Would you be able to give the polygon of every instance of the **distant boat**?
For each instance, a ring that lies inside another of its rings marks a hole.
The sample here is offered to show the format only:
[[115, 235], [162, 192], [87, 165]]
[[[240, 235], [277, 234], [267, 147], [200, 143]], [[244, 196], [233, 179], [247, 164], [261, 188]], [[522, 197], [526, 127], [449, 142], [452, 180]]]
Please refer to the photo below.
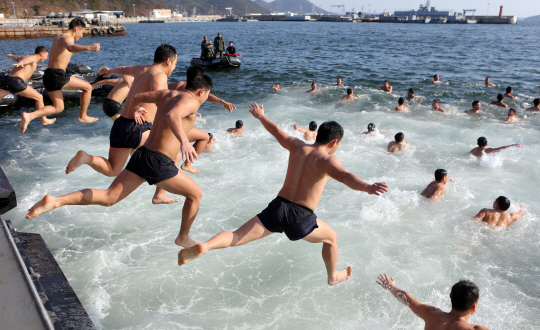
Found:
[[163, 20], [143, 20], [139, 21], [139, 23], [165, 23], [165, 21]]
[[252, 19], [244, 18], [240, 21], [245, 22], [255, 22], [259, 21], [256, 19]]
[[240, 22], [243, 20], [239, 17], [234, 15], [230, 15], [223, 18], [217, 19], [216, 22]]
[[241, 63], [240, 59], [235, 56], [231, 56], [225, 55], [220, 58], [216, 59], [208, 59], [206, 60], [198, 58], [192, 58], [191, 63], [193, 65], [198, 65], [202, 66], [206, 68], [221, 68], [236, 67], [240, 67]]

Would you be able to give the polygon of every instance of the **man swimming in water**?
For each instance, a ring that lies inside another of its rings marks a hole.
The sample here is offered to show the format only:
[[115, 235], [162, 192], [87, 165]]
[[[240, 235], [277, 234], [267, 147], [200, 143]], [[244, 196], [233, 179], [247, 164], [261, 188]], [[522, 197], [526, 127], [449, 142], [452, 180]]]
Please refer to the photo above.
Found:
[[240, 227], [234, 232], [224, 231], [218, 234], [203, 244], [197, 242], [195, 246], [180, 251], [178, 257], [178, 264], [182, 265], [206, 253], [210, 250], [242, 245], [265, 237], [273, 233], [284, 232], [290, 240], [298, 240], [303, 239], [312, 243], [323, 243], [322, 256], [326, 266], [328, 276], [327, 280], [329, 285], [334, 285], [349, 279], [352, 273], [352, 268], [348, 267], [340, 271], [336, 269], [338, 257], [337, 236], [334, 230], [313, 213], [317, 206], [327, 181], [331, 177], [353, 189], [377, 195], [387, 192], [387, 185], [383, 183], [377, 183], [370, 185], [342, 167], [338, 158], [333, 155], [339, 147], [344, 132], [342, 127], [336, 122], [325, 122], [320, 126], [315, 144], [307, 144], [296, 138], [291, 137], [265, 116], [263, 106], [259, 107], [256, 103], [250, 106], [250, 113], [261, 122], [267, 131], [275, 137], [281, 146], [290, 152], [287, 172], [284, 184], [277, 197], [269, 204], [267, 208]]
[[313, 82], [312, 84], [311, 82], [311, 89], [305, 92], [308, 93], [318, 92], [321, 91], [317, 89], [317, 84]]
[[496, 85], [492, 83], [491, 84], [491, 79], [490, 77], [486, 77], [484, 83], [486, 87], [495, 87]]
[[382, 87], [381, 88], [382, 91], [391, 92], [393, 91], [393, 87], [390, 84], [388, 80], [385, 80], [383, 83]]
[[508, 111], [508, 115], [506, 120], [501, 122], [504, 123], [516, 123], [520, 121], [520, 120], [516, 115], [517, 111], [515, 109], [511, 108]]
[[122, 104], [126, 98], [133, 83], [134, 77], [129, 75], [125, 75], [120, 78], [106, 78], [96, 82], [92, 84], [92, 88], [104, 85], [114, 85], [113, 89], [109, 92], [106, 98], [103, 103], [103, 110], [106, 115], [114, 121], [121, 115], [122, 109]]
[[508, 108], [508, 106], [507, 104], [503, 102], [504, 98], [502, 94], [498, 94], [497, 96], [497, 100], [491, 101], [491, 104], [499, 107]]
[[539, 112], [540, 110], [540, 98], [535, 98], [533, 102], [533, 106], [526, 109], [526, 111]]
[[513, 88], [509, 86], [506, 88], [506, 92], [503, 94], [504, 98], [508, 98], [513, 99], [517, 98], [513, 95]]
[[346, 96], [345, 94], [342, 98], [343, 101], [350, 101], [358, 99], [359, 98], [355, 96], [354, 97], [352, 88], [348, 88], [347, 91]]
[[479, 109], [481, 109], [481, 102], [476, 100], [472, 102], [472, 109], [463, 112], [470, 115], [474, 114], [483, 113], [483, 111]]
[[[36, 110], [44, 108], [43, 96], [30, 86], [26, 85], [25, 82], [30, 79], [36, 70], [38, 61], [42, 63], [47, 59], [49, 52], [44, 46], [37, 46], [33, 55], [18, 56], [10, 54], [6, 56], [18, 63], [14, 64], [15, 66], [8, 74], [0, 78], [0, 101], [2, 99], [11, 92], [11, 93], [35, 100], [35, 106]], [[38, 117], [31, 113], [22, 112], [20, 127], [22, 133], [24, 133], [30, 121]], [[41, 116], [42, 125], [53, 124], [56, 120], [56, 118], [50, 119], [45, 116]]]
[[376, 283], [391, 293], [400, 302], [409, 307], [414, 314], [424, 320], [425, 324], [424, 329], [428, 330], [489, 330], [489, 328], [482, 326], [469, 323], [469, 317], [478, 310], [479, 302], [479, 288], [473, 283], [466, 280], [461, 280], [452, 287], [450, 295], [452, 310], [447, 313], [434, 306], [423, 304], [406, 291], [400, 289], [395, 286], [395, 280], [385, 274], [378, 276]]
[[316, 129], [317, 131], [317, 126], [316, 122], [312, 121], [310, 121], [308, 128], [310, 129], [306, 129], [299, 127], [295, 122], [294, 125], [294, 129], [302, 133], [305, 141], [310, 141], [316, 139], [317, 134]]
[[82, 90], [82, 94], [80, 100], [80, 109], [78, 122], [95, 122], [98, 118], [87, 116], [87, 109], [91, 99], [92, 87], [89, 83], [81, 79], [67, 74], [66, 69], [73, 54], [87, 51], [98, 52], [100, 49], [100, 43], [95, 43], [90, 46], [75, 45], [74, 43], [82, 38], [86, 27], [86, 25], [82, 18], [77, 17], [72, 20], [67, 31], [59, 34], [54, 37], [50, 51], [50, 57], [48, 63], [48, 67], [45, 71], [43, 77], [43, 84], [53, 102], [53, 106], [44, 107], [22, 117], [21, 124], [21, 130], [25, 131], [30, 121], [35, 118], [59, 113], [64, 110], [64, 103], [62, 89], [71, 90]]
[[432, 103], [432, 111], [444, 112], [448, 112], [446, 110], [441, 107], [440, 106], [440, 100], [438, 99], [434, 99]]
[[447, 172], [443, 169], [437, 169], [435, 172], [435, 181], [433, 181], [425, 188], [421, 194], [424, 197], [435, 201], [444, 195], [445, 191], [445, 184], [451, 179], [447, 176]]
[[485, 222], [490, 226], [499, 227], [506, 227], [508, 226], [522, 216], [523, 216], [525, 210], [525, 206], [523, 205], [520, 206], [520, 211], [515, 213], [508, 213], [506, 212], [509, 208], [511, 204], [507, 197], [500, 196], [493, 202], [493, 209], [483, 209], [473, 218]]
[[[205, 75], [198, 75], [189, 81], [185, 92], [175, 91], [164, 89], [152, 92], [141, 93], [134, 95], [134, 101], [144, 104], [157, 104], [158, 109], [150, 135], [143, 146], [137, 149], [124, 170], [115, 179], [107, 190], [86, 189], [60, 197], [55, 197], [48, 195], [29, 209], [27, 219], [33, 218], [39, 215], [65, 205], [94, 205], [111, 206], [119, 202], [129, 195], [146, 181], [151, 185], [155, 185], [171, 193], [181, 195], [186, 197], [182, 211], [182, 222], [180, 231], [175, 241], [177, 245], [184, 247], [192, 247], [195, 243], [189, 236], [189, 230], [196, 216], [202, 196], [202, 191], [193, 179], [178, 169], [173, 159], [180, 153], [182, 159], [198, 159], [197, 154], [187, 138], [187, 133], [194, 126], [196, 114], [202, 103], [206, 100], [213, 85], [211, 78]], [[142, 87], [135, 82], [131, 91], [138, 90]]]
[[378, 132], [374, 123], [369, 123], [367, 127], [367, 131], [362, 133], [364, 135], [369, 135], [376, 134]]
[[409, 88], [407, 94], [407, 99], [410, 101], [416, 101], [418, 103], [423, 103], [424, 100], [422, 98], [418, 97], [415, 96], [415, 93], [413, 88]]
[[281, 84], [279, 83], [277, 83], [273, 85], [271, 89], [275, 91], [277, 91], [281, 90]]
[[439, 75], [434, 75], [433, 77], [434, 79], [432, 83], [433, 84], [437, 84], [441, 83]]
[[395, 141], [392, 141], [388, 144], [387, 149], [388, 152], [393, 153], [399, 151], [400, 151], [405, 148], [406, 148], [406, 144], [404, 142], [404, 134], [401, 132], [400, 132], [395, 135]]
[[226, 132], [232, 135], [240, 136], [244, 135], [243, 130], [242, 132], [243, 128], [244, 125], [242, 120], [237, 120], [234, 128], [230, 128], [226, 130]]
[[404, 98], [402, 97], [401, 96], [398, 100], [398, 105], [395, 109], [395, 111], [405, 111], [403, 112], [409, 111], [409, 109], [408, 107], [404, 105]]
[[339, 87], [345, 87], [345, 84], [344, 86], [343, 81], [341, 77], [338, 77], [337, 79], [336, 86]]
[[478, 147], [473, 148], [470, 152], [470, 153], [479, 158], [481, 158], [484, 153], [487, 154], [498, 152], [505, 149], [513, 147], [522, 147], [522, 145], [518, 144], [514, 144], [501, 147], [497, 148], [487, 148], [488, 143], [486, 138], [484, 137], [479, 137], [477, 141]]
[[[108, 158], [90, 155], [81, 150], [71, 159], [66, 168], [66, 174], [71, 173], [83, 164], [87, 164], [101, 174], [111, 177], [119, 175], [125, 165], [130, 154], [136, 149], [143, 145], [149, 135], [157, 109], [156, 104], [140, 104], [146, 111], [141, 119], [136, 120], [137, 105], [134, 99], [136, 94], [152, 91], [167, 89], [167, 80], [176, 67], [177, 59], [176, 50], [171, 45], [163, 44], [156, 49], [154, 56], [154, 63], [150, 65], [141, 65], [123, 66], [111, 69], [106, 67], [100, 68], [99, 73], [108, 75], [112, 74], [131, 75], [135, 77], [126, 99], [125, 104], [120, 116], [115, 120], [110, 133], [110, 145]], [[173, 203], [179, 201], [165, 195], [165, 191], [158, 187], [152, 200], [153, 204], [164, 204]]]

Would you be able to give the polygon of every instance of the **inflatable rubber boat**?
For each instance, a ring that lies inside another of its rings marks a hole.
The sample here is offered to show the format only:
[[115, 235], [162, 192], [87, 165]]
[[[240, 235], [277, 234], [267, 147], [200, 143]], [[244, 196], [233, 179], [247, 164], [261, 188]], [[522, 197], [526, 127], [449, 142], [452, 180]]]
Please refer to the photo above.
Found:
[[205, 68], [221, 68], [236, 67], [240, 67], [241, 63], [240, 59], [236, 56], [232, 55], [232, 56], [225, 55], [220, 58], [216, 59], [210, 59], [192, 58], [191, 63], [193, 65], [197, 65], [201, 66]]

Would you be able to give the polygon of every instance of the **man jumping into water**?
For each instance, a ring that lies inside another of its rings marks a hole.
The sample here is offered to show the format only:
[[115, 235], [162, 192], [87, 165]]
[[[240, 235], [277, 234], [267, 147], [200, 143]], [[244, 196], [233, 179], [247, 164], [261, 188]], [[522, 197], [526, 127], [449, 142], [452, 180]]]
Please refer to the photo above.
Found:
[[317, 124], [314, 120], [309, 123], [308, 129], [303, 128], [299, 127], [295, 122], [293, 125], [294, 129], [302, 133], [305, 141], [310, 141], [315, 139], [317, 135]]
[[[165, 90], [138, 94], [134, 97], [144, 104], [158, 104], [158, 110], [155, 116], [155, 122], [146, 143], [135, 152], [124, 170], [115, 179], [107, 190], [87, 189], [71, 193], [61, 197], [46, 196], [29, 210], [26, 218], [30, 219], [64, 205], [94, 205], [111, 206], [121, 201], [146, 181], [150, 184], [155, 185], [171, 193], [181, 195], [186, 197], [182, 211], [182, 224], [175, 243], [183, 247], [192, 247], [195, 243], [189, 236], [189, 230], [196, 216], [202, 196], [202, 191], [196, 183], [186, 174], [180, 171], [173, 160], [180, 152], [182, 158], [197, 159], [197, 154], [187, 138], [187, 133], [194, 125], [197, 112], [201, 104], [206, 100], [213, 85], [211, 78], [205, 75], [198, 75], [188, 82], [185, 92]], [[135, 85], [132, 90], [141, 88]]]
[[469, 323], [469, 317], [478, 310], [479, 300], [479, 289], [473, 282], [462, 280], [452, 286], [450, 296], [452, 308], [450, 312], [444, 312], [434, 306], [424, 304], [417, 300], [409, 293], [396, 287], [394, 279], [385, 274], [378, 276], [376, 283], [391, 293], [400, 302], [409, 307], [414, 314], [424, 320], [425, 324], [424, 329], [435, 330], [489, 330], [489, 328], [482, 326]]
[[487, 148], [488, 143], [486, 138], [484, 137], [479, 137], [477, 141], [478, 147], [473, 148], [470, 152], [470, 153], [478, 158], [482, 157], [484, 153], [487, 154], [498, 152], [505, 149], [513, 147], [522, 147], [522, 145], [518, 144], [514, 144], [501, 147], [497, 148]]
[[74, 43], [82, 38], [87, 25], [81, 18], [77, 17], [70, 22], [68, 30], [54, 37], [50, 51], [50, 57], [48, 63], [48, 67], [45, 71], [43, 78], [43, 84], [54, 106], [48, 106], [23, 116], [21, 122], [21, 131], [25, 131], [30, 121], [36, 118], [59, 113], [64, 110], [64, 103], [62, 89], [71, 90], [83, 90], [80, 100], [80, 109], [78, 122], [95, 122], [98, 118], [87, 116], [87, 109], [90, 102], [92, 90], [91, 84], [79, 78], [67, 75], [66, 69], [73, 54], [87, 51], [98, 52], [100, 49], [100, 43], [95, 43], [90, 46], [75, 45]]
[[522, 216], [523, 216], [525, 210], [525, 206], [523, 205], [520, 206], [520, 211], [515, 213], [508, 213], [506, 212], [509, 208], [511, 204], [508, 198], [503, 196], [499, 196], [493, 203], [493, 209], [488, 209], [484, 208], [473, 218], [485, 222], [489, 225], [495, 227], [506, 227], [508, 226]]
[[113, 89], [109, 92], [103, 104], [103, 110], [106, 115], [114, 121], [121, 115], [122, 111], [122, 107], [121, 105], [125, 100], [134, 81], [134, 77], [129, 75], [125, 75], [120, 78], [113, 79], [109, 78], [103, 79], [92, 84], [93, 88], [104, 85], [114, 85]]
[[[34, 55], [19, 56], [8, 54], [7, 57], [17, 62], [14, 66], [15, 66], [8, 74], [0, 79], [0, 100], [2, 100], [9, 92], [31, 99], [35, 100], [35, 106], [36, 110], [43, 109], [45, 106], [43, 100], [43, 96], [30, 86], [26, 86], [25, 82], [33, 75], [37, 68], [38, 61], [42, 63], [47, 59], [49, 52], [44, 46], [38, 46], [35, 50]], [[29, 122], [33, 119], [30, 113], [22, 112], [20, 127], [22, 133], [24, 133]], [[57, 118], [49, 119], [45, 116], [41, 116], [42, 125], [46, 125], [53, 124]]]
[[435, 181], [433, 181], [425, 188], [421, 194], [424, 197], [435, 201], [444, 195], [445, 191], [445, 186], [448, 181], [451, 180], [447, 175], [447, 172], [443, 169], [437, 169], [435, 172]]
[[178, 264], [182, 265], [206, 253], [210, 250], [242, 245], [262, 238], [276, 232], [284, 232], [290, 240], [296, 240], [303, 239], [312, 243], [323, 243], [322, 256], [326, 266], [329, 285], [334, 285], [349, 279], [352, 273], [352, 268], [348, 267], [340, 271], [336, 270], [338, 257], [337, 236], [334, 230], [324, 222], [318, 219], [314, 213], [327, 181], [331, 177], [355, 190], [364, 191], [370, 194], [378, 195], [387, 191], [387, 185], [383, 183], [377, 183], [370, 185], [342, 167], [338, 158], [333, 155], [339, 147], [343, 134], [343, 129], [337, 122], [325, 122], [320, 126], [315, 143], [310, 145], [288, 135], [264, 115], [264, 107], [259, 107], [256, 103], [250, 106], [250, 112], [256, 119], [260, 120], [265, 129], [274, 136], [282, 147], [288, 150], [290, 154], [287, 172], [284, 184], [276, 199], [271, 202], [265, 210], [247, 222], [234, 232], [224, 231], [216, 235], [204, 244], [198, 243], [194, 246], [180, 251], [178, 257]]

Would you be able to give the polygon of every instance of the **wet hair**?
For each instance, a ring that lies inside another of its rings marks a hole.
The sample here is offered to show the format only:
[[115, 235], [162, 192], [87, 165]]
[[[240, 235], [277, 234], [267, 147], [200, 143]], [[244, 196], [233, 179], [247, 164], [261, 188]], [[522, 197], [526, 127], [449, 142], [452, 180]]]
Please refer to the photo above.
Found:
[[317, 132], [316, 143], [327, 144], [336, 139], [337, 139], [339, 143], [342, 139], [344, 134], [344, 131], [341, 125], [334, 121], [325, 122], [321, 124]]
[[436, 79], [438, 75], [434, 75], [433, 78]]
[[317, 83], [313, 82], [311, 83], [311, 87], [312, 87]]
[[432, 101], [438, 104], [440, 104], [440, 99], [435, 99]]
[[229, 41], [229, 44], [233, 44], [233, 41]]
[[394, 138], [395, 138], [395, 141], [399, 143], [403, 141], [404, 139], [404, 133], [400, 132], [396, 134]]
[[86, 24], [82, 18], [78, 17], [75, 17], [69, 24], [69, 30], [72, 30], [77, 27], [82, 28], [86, 28]]
[[387, 80], [385, 80], [384, 83], [389, 83], [389, 81]]
[[376, 127], [374, 123], [369, 123], [367, 127], [368, 132], [370, 132], [374, 131]]
[[477, 140], [477, 142], [478, 146], [483, 147], [487, 146], [487, 142], [488, 143], [486, 138], [484, 137], [479, 137]]
[[154, 57], [154, 63], [162, 63], [166, 61], [167, 59], [171, 59], [171, 61], [175, 59], [177, 55], [176, 49], [172, 46], [167, 44], [162, 44], [156, 49]]
[[516, 109], [512, 108], [510, 108], [509, 110], [509, 114], [510, 112], [514, 112], [515, 115], [517, 113]]
[[535, 98], [533, 102], [534, 106], [536, 106], [540, 105], [540, 98]]
[[277, 85], [281, 86], [281, 84], [279, 83], [274, 84]]
[[186, 82], [186, 86], [185, 89], [191, 91], [195, 91], [203, 88], [207, 91], [211, 90], [214, 87], [212, 79], [207, 75], [205, 74], [199, 74], [194, 77]]
[[513, 88], [510, 86], [509, 85], [506, 89], [506, 93], [509, 93], [513, 91]]
[[503, 95], [499, 93], [497, 96], [497, 100], [500, 101], [502, 101], [504, 99]]
[[44, 52], [48, 52], [48, 49], [44, 46], [38, 46], [37, 48], [36, 46], [35, 53], [35, 54], [39, 54]]
[[352, 88], [348, 88], [347, 90], [347, 94], [349, 94], [349, 95], [353, 93], [353, 92]]
[[413, 94], [415, 93], [413, 88], [409, 88], [408, 91], [409, 92]]
[[489, 76], [484, 79], [488, 80], [486, 79], [491, 79]]
[[311, 121], [309, 124], [309, 126], [308, 126], [310, 131], [316, 131], [317, 129], [317, 125], [315, 121]]
[[500, 210], [504, 211], [508, 210], [511, 204], [509, 199], [504, 196], [499, 196], [496, 200], [498, 206]]
[[435, 172], [435, 180], [438, 182], [442, 181], [447, 175], [447, 174], [446, 170], [442, 169], [437, 169]]
[[241, 120], [237, 120], [235, 125], [236, 129], [238, 129], [242, 127], [243, 127], [243, 121]]
[[404, 98], [402, 97], [401, 96], [398, 100], [398, 104], [401, 105], [405, 104], [404, 103]]
[[478, 104], [481, 102], [477, 100], [476, 100], [472, 102], [472, 106], [473, 108]]
[[188, 81], [193, 78], [200, 74], [204, 74], [204, 71], [202, 67], [198, 65], [190, 65], [192, 66], [188, 67], [186, 74], [187, 78]]
[[469, 310], [472, 306], [478, 302], [479, 298], [479, 289], [473, 282], [466, 280], [461, 280], [453, 285], [452, 289], [450, 294], [451, 298], [452, 309], [463, 312]]

